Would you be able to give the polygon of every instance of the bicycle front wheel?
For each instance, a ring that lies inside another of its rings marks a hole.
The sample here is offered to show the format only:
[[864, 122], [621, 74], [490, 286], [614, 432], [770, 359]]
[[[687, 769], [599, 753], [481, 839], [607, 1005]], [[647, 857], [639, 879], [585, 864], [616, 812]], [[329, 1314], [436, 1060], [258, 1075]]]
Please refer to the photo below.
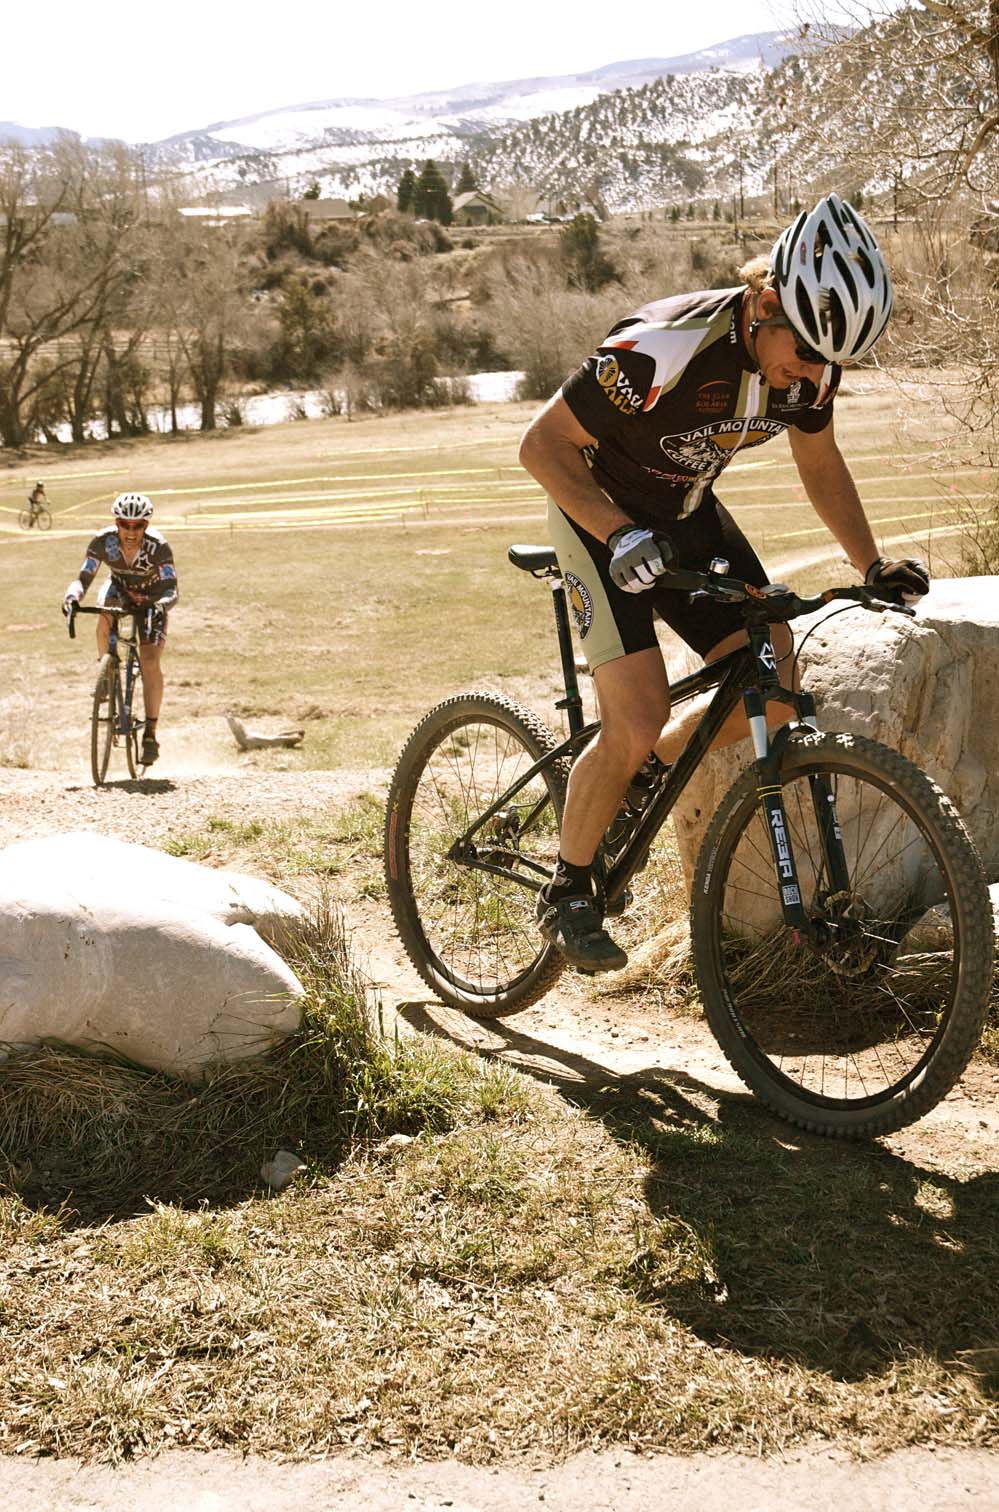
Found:
[[475, 692], [453, 697], [431, 710], [414, 731], [401, 755], [391, 783], [387, 807], [385, 857], [388, 894], [399, 936], [420, 976], [441, 1000], [477, 1016], [494, 1018], [531, 1004], [549, 990], [565, 967], [562, 955], [540, 935], [535, 916], [538, 889], [555, 868], [567, 773], [561, 760], [547, 764], [456, 851], [456, 843], [517, 781], [559, 744], [554, 734], [528, 710], [500, 695]]
[[50, 528], [52, 521], [51, 514], [47, 508], [41, 507], [35, 512], [35, 523], [39, 529], [45, 531]]
[[[799, 940], [783, 925], [766, 816], [757, 803], [755, 769], [745, 772], [725, 798], [705, 836], [694, 875], [691, 928], [695, 968], [709, 1024], [736, 1073], [766, 1105], [794, 1124], [824, 1134], [856, 1139], [891, 1132], [921, 1117], [950, 1090], [970, 1060], [985, 1021], [993, 966], [994, 928], [990, 898], [979, 856], [953, 805], [926, 775], [897, 753], [859, 736], [811, 735], [788, 746], [781, 771], [785, 814], [810, 932]], [[833, 886], [816, 812], [833, 804], [846, 871]]]
[[94, 783], [100, 786], [104, 781], [108, 767], [115, 731], [118, 699], [117, 692], [116, 666], [110, 654], [105, 654], [100, 660], [94, 688], [91, 725], [91, 766]]
[[127, 723], [127, 731], [125, 736], [126, 758], [129, 774], [134, 779], [138, 777], [141, 764], [139, 757], [139, 749], [144, 721], [143, 683], [138, 653], [133, 653], [133, 661], [129, 670], [130, 686], [129, 708], [122, 710], [123, 723]]

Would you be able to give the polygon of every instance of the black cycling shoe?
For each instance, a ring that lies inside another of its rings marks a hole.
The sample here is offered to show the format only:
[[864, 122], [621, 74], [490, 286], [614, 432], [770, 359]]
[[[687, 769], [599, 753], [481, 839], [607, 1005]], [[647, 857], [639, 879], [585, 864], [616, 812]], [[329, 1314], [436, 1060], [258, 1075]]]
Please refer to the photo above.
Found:
[[155, 738], [147, 735], [143, 739], [140, 757], [140, 763], [144, 766], [148, 766], [154, 763], [157, 759], [159, 755], [159, 745]]
[[602, 916], [592, 896], [565, 896], [551, 903], [546, 895], [546, 889], [542, 887], [537, 904], [537, 919], [543, 936], [558, 948], [574, 968], [588, 974], [620, 969], [627, 964], [627, 955], [613, 940], [603, 927]]

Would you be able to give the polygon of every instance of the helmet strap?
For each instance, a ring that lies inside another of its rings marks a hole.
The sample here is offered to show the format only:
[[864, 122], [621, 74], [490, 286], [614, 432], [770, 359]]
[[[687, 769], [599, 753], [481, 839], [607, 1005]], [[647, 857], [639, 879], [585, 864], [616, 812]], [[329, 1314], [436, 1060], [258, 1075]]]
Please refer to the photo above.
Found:
[[749, 356], [757, 371], [761, 370], [757, 350], [756, 335], [762, 323], [758, 317], [759, 293], [749, 293], [752, 301], [751, 317], [748, 326], [746, 346]]

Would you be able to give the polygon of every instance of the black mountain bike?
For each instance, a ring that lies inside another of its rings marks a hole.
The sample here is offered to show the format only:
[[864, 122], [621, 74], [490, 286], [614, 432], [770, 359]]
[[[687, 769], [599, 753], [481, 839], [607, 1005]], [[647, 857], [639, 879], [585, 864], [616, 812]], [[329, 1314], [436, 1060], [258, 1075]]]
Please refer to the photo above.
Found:
[[[674, 766], [655, 770], [641, 802], [626, 803], [606, 838], [595, 867], [607, 913], [621, 912], [655, 837], [728, 716], [742, 701], [750, 723], [756, 757], [725, 796], [705, 833], [693, 876], [690, 927], [693, 967], [709, 1025], [736, 1073], [767, 1106], [799, 1127], [853, 1139], [889, 1132], [921, 1117], [951, 1089], [975, 1050], [987, 1012], [994, 948], [993, 915], [981, 861], [957, 810], [935, 783], [903, 756], [862, 736], [818, 732], [812, 696], [782, 688], [768, 626], [792, 621], [836, 599], [879, 612], [913, 612], [870, 587], [835, 588], [805, 600], [780, 583], [761, 590], [727, 576], [727, 563], [716, 561], [708, 573], [673, 570], [663, 580], [669, 587], [742, 607], [749, 643], [671, 686], [673, 706], [713, 689], [715, 694]], [[464, 692], [438, 705], [419, 723], [401, 754], [390, 788], [384, 843], [388, 892], [399, 935], [416, 969], [438, 998], [475, 1016], [498, 1017], [529, 1005], [549, 990], [566, 965], [559, 951], [541, 937], [534, 917], [538, 891], [554, 870], [568, 770], [598, 726], [585, 726], [572, 649], [565, 593], [552, 549], [515, 545], [509, 560], [552, 586], [570, 736], [562, 741], [531, 712], [496, 692]], [[772, 699], [791, 706], [795, 717], [774, 734], [767, 729], [766, 706]]]
[[[70, 638], [75, 638], [75, 618], [77, 614], [108, 614], [111, 618], [109, 650], [99, 661], [94, 689], [91, 720], [91, 767], [94, 784], [102, 785], [107, 774], [112, 746], [124, 746], [129, 775], [134, 779], [146, 770], [140, 759], [141, 739], [145, 721], [139, 643], [140, 629], [151, 630], [155, 606], [132, 609], [111, 607], [83, 606], [71, 603], [68, 610], [68, 629]], [[130, 622], [130, 632], [122, 634], [121, 624], [126, 617]]]

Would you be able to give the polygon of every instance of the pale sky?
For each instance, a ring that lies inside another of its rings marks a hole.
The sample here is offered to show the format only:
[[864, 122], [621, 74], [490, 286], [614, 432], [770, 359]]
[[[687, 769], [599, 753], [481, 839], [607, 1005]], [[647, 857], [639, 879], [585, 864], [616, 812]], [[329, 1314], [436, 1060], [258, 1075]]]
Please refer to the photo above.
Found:
[[166, 4], [144, 4], [142, 0], [105, 0], [90, 6], [78, 0], [46, 0], [38, 4], [9, 3], [3, 22], [4, 69], [0, 89], [0, 119], [28, 126], [61, 126], [88, 136], [116, 136], [128, 141], [152, 140], [226, 120], [308, 101], [349, 97], [387, 98], [471, 83], [580, 72], [623, 60], [676, 56], [742, 35], [779, 29], [790, 21], [794, 0], [707, 0], [690, 6], [670, 0], [652, 7], [601, 0], [502, 0], [481, 9], [465, 0], [354, 0], [300, 0], [284, 7], [279, 0], [167, 0]]

